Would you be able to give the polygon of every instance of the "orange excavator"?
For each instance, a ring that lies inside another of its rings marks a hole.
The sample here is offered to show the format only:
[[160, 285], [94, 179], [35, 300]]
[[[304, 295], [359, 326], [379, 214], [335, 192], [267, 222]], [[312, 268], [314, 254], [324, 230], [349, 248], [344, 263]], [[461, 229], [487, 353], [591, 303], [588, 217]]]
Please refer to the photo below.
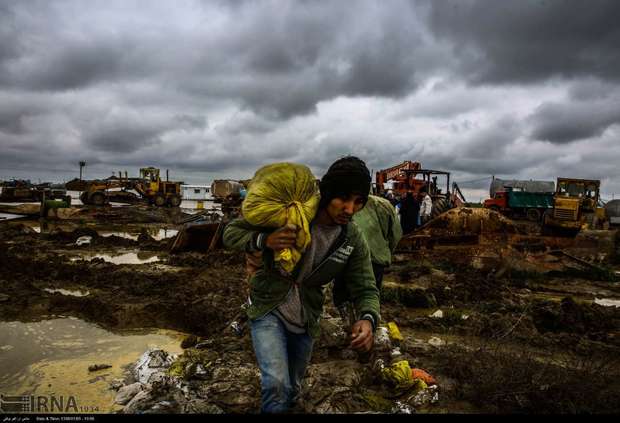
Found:
[[[466, 201], [461, 191], [455, 181], [450, 187], [450, 172], [428, 169], [423, 169], [419, 162], [405, 161], [402, 163], [376, 172], [374, 191], [376, 195], [384, 196], [391, 191], [394, 196], [400, 198], [404, 198], [409, 191], [416, 196], [422, 188], [426, 188], [433, 201], [432, 216], [433, 218], [446, 211], [452, 208], [465, 206]], [[437, 181], [440, 176], [446, 177], [446, 187], [445, 192], [440, 188]]]

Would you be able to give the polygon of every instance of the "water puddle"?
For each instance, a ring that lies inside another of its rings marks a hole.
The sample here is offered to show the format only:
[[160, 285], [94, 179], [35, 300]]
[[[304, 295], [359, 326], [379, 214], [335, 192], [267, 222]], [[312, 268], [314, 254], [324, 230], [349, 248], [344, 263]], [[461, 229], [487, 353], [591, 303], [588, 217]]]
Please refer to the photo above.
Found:
[[122, 264], [143, 264], [156, 262], [160, 261], [160, 259], [156, 252], [143, 252], [135, 253], [125, 253], [117, 255], [101, 254], [85, 254], [71, 258], [71, 261], [85, 260], [90, 261], [96, 258], [100, 258], [107, 262], [119, 265]]
[[63, 295], [69, 296], [82, 297], [87, 296], [91, 293], [88, 291], [84, 292], [82, 291], [76, 290], [54, 289], [49, 288], [45, 288], [42, 290], [51, 293], [59, 293]]
[[[0, 392], [4, 395], [47, 396], [49, 405], [54, 397], [58, 402], [62, 396], [65, 404], [69, 404], [69, 397], [72, 397], [80, 413], [98, 412], [103, 413], [114, 412], [122, 407], [113, 404], [115, 391], [109, 389], [109, 382], [123, 377], [124, 367], [136, 361], [148, 348], [160, 348], [178, 355], [181, 351], [180, 344], [183, 334], [174, 331], [154, 330], [137, 330], [118, 333], [112, 333], [93, 324], [74, 318], [61, 317], [33, 323], [13, 322], [0, 322]], [[89, 372], [88, 367], [94, 364], [109, 364], [111, 368]], [[73, 412], [73, 409], [66, 408], [62, 411]]]
[[604, 299], [595, 298], [594, 303], [599, 305], [606, 306], [620, 307], [620, 300]]
[[12, 220], [17, 218], [21, 218], [25, 217], [23, 215], [19, 215], [7, 213], [0, 213], [0, 221], [5, 221]]
[[[160, 229], [154, 229], [156, 230], [147, 229], [147, 233], [154, 239], [157, 241], [161, 241], [161, 240], [174, 237], [178, 232], [178, 230], [172, 229], [167, 229], [164, 228]], [[139, 236], [139, 232], [115, 231], [98, 231], [99, 235], [104, 237], [115, 236], [136, 241], [137, 241]]]

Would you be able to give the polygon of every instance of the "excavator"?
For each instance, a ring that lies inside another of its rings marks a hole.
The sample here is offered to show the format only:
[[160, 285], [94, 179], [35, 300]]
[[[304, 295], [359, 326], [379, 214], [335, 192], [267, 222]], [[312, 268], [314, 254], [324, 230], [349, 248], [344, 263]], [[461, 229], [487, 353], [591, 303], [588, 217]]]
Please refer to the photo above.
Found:
[[[148, 201], [149, 204], [159, 207], [167, 206], [174, 207], [178, 207], [181, 203], [182, 199], [181, 194], [181, 186], [182, 182], [175, 182], [169, 181], [168, 176], [164, 182], [160, 177], [160, 169], [152, 167], [140, 168], [140, 178], [128, 178], [126, 172], [124, 178], [119, 171], [119, 177], [114, 176], [103, 180], [99, 180], [85, 181], [85, 189], [79, 197], [83, 204], [99, 206], [114, 201], [134, 203], [138, 202], [142, 199]], [[129, 190], [133, 190], [139, 194], [137, 195]]]
[[[402, 163], [376, 172], [374, 192], [376, 195], [383, 196], [389, 191], [401, 198], [405, 197], [407, 192], [411, 192], [416, 196], [424, 186], [433, 200], [433, 205], [431, 216], [433, 218], [446, 211], [455, 207], [461, 207], [465, 205], [466, 201], [456, 182], [452, 182], [452, 190], [450, 190], [450, 172], [422, 168], [420, 162], [406, 161]], [[447, 181], [445, 192], [439, 186], [437, 180], [439, 176], [445, 176]]]

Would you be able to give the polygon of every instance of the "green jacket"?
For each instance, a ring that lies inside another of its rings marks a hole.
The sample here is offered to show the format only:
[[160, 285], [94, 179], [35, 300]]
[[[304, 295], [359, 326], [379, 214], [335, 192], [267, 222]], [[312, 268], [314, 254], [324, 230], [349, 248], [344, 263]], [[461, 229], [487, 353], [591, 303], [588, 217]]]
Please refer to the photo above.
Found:
[[[323, 309], [324, 299], [323, 288], [338, 276], [346, 286], [345, 293], [353, 302], [360, 317], [367, 313], [372, 315], [378, 326], [380, 317], [379, 293], [375, 283], [368, 247], [356, 224], [350, 223], [343, 228], [340, 235], [330, 248], [326, 257], [302, 282], [300, 288], [301, 301], [307, 315], [307, 328], [310, 335], [316, 338], [319, 334], [319, 319]], [[255, 319], [264, 316], [282, 304], [301, 267], [297, 265], [291, 276], [283, 276], [274, 266], [274, 256], [272, 250], [266, 247], [263, 251], [263, 269], [258, 270], [250, 279], [250, 297], [251, 303], [247, 310], [248, 318]], [[273, 232], [274, 228], [252, 226], [241, 217], [230, 222], [224, 230], [223, 241], [226, 248], [241, 251], [249, 251], [259, 233]], [[340, 298], [337, 303], [345, 300]]]
[[360, 229], [366, 240], [370, 250], [372, 262], [380, 265], [387, 266], [391, 265], [392, 253], [402, 236], [402, 229], [395, 209], [389, 201], [378, 196], [370, 195], [364, 208], [354, 215], [353, 220]]

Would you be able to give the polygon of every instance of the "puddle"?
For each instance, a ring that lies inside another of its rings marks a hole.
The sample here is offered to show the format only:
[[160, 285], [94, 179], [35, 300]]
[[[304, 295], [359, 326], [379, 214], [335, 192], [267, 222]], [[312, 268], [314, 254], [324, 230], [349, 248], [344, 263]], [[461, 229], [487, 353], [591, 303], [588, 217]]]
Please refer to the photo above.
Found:
[[106, 237], [115, 236], [136, 241], [138, 240], [139, 234], [132, 234], [128, 232], [108, 231], [98, 231], [98, 234], [103, 237]]
[[18, 218], [22, 218], [24, 217], [23, 215], [19, 215], [7, 213], [0, 213], [0, 221], [6, 221]]
[[119, 265], [122, 264], [143, 264], [156, 262], [160, 261], [158, 253], [146, 252], [141, 252], [139, 253], [126, 253], [112, 256], [108, 254], [86, 254], [71, 258], [71, 261], [84, 260], [90, 261], [96, 258], [101, 258], [105, 261]]
[[594, 303], [599, 305], [606, 306], [620, 307], [620, 300], [604, 299], [595, 298]]
[[[66, 405], [69, 401], [69, 397], [73, 397], [79, 413], [110, 413], [122, 408], [113, 404], [115, 391], [109, 389], [109, 382], [123, 377], [123, 367], [135, 362], [148, 348], [160, 348], [175, 354], [181, 353], [180, 341], [184, 335], [175, 331], [153, 330], [138, 330], [119, 333], [111, 333], [93, 324], [74, 318], [63, 317], [33, 323], [11, 322], [0, 322], [0, 392], [4, 395], [34, 395], [47, 397], [49, 405], [53, 396], [58, 401], [62, 396]], [[88, 372], [88, 365], [105, 363], [113, 367], [93, 372]], [[73, 412], [70, 408], [62, 411]]]
[[88, 291], [85, 292], [77, 290], [71, 291], [73, 290], [57, 289], [45, 288], [42, 290], [51, 293], [59, 293], [63, 295], [79, 297], [81, 297], [87, 296], [91, 293]]
[[[151, 230], [147, 229], [147, 233], [153, 238], [157, 241], [161, 241], [161, 240], [174, 237], [178, 232], [178, 230], [172, 229], [161, 229]], [[139, 236], [139, 232], [135, 233], [124, 231], [98, 231], [99, 235], [104, 237], [115, 236], [136, 241], [137, 241]]]

